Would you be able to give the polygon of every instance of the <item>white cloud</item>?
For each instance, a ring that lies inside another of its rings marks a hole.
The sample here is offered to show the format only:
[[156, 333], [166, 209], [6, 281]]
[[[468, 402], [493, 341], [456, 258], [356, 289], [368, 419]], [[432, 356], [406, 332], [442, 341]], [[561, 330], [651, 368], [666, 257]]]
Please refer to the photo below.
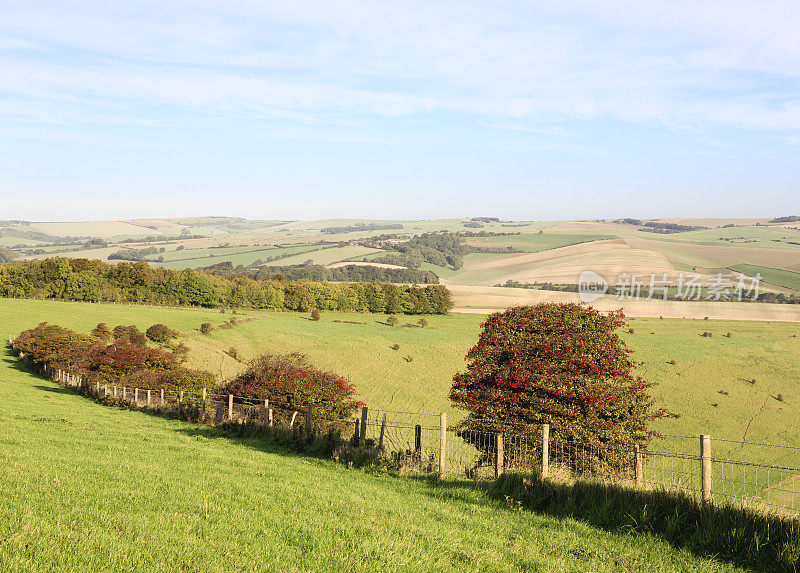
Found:
[[492, 118], [485, 124], [524, 126], [530, 118], [551, 126], [562, 120], [608, 117], [631, 122], [650, 122], [680, 129], [705, 129], [721, 126], [748, 129], [800, 130], [800, 37], [794, 27], [800, 16], [800, 4], [789, 2], [703, 2], [698, 5], [656, 1], [645, 3], [613, 0], [608, 2], [538, 3], [477, 3], [301, 2], [104, 4], [66, 3], [61, 7], [33, 8], [23, 3], [0, 11], [0, 46], [38, 46], [34, 53], [7, 52], [0, 60], [0, 92], [61, 111], [66, 122], [79, 106], [98, 116], [117, 109], [121, 116], [135, 109], [157, 116], [158, 105], [178, 106], [203, 117], [254, 115], [312, 121], [336, 121], [359, 116], [390, 116], [454, 112]]

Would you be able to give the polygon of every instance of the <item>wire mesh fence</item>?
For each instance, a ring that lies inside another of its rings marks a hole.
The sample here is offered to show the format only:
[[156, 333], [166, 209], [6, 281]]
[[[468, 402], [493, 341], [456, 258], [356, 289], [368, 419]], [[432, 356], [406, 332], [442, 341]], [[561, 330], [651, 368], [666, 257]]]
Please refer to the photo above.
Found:
[[[354, 445], [375, 450], [386, 463], [399, 470], [472, 480], [490, 480], [508, 471], [532, 473], [568, 483], [580, 480], [598, 481], [649, 490], [681, 492], [703, 502], [738, 504], [761, 511], [796, 516], [800, 510], [800, 469], [791, 463], [800, 448], [696, 436], [666, 435], [654, 438], [646, 446], [584, 443], [564, 439], [558, 428], [545, 425], [516, 426], [513, 431], [501, 432], [464, 428], [458, 424], [448, 425], [446, 415], [364, 408], [357, 418], [341, 419], [303, 404], [293, 407], [245, 397], [215, 393], [132, 388], [98, 383], [90, 385], [82, 378], [48, 366], [34, 364], [23, 353], [19, 358], [38, 368], [46, 376], [62, 384], [137, 408], [179, 412], [198, 422], [212, 424], [249, 424], [286, 429], [309, 436], [335, 432], [339, 437]], [[787, 460], [782, 465], [763, 461]]]

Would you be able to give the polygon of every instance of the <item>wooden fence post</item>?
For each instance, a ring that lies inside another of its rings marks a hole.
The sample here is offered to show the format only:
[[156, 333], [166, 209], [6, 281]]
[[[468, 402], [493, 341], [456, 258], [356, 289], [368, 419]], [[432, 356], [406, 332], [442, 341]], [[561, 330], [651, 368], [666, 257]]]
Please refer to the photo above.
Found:
[[542, 424], [542, 477], [545, 478], [549, 477], [549, 424]]
[[709, 503], [712, 498], [712, 476], [711, 451], [711, 440], [710, 435], [701, 435], [701, 497], [704, 504]]
[[386, 413], [383, 413], [379, 440], [379, 450], [383, 450], [383, 445], [386, 426], [387, 422], [387, 418]]
[[152, 402], [151, 397], [151, 391], [149, 388], [147, 391], [147, 406], [150, 407]]
[[504, 472], [504, 434], [500, 432], [496, 434], [495, 461], [495, 478], [499, 478]]
[[366, 407], [362, 407], [361, 424], [360, 428], [359, 443], [360, 448], [365, 446], [366, 438], [367, 421], [368, 413], [368, 408]]
[[140, 389], [136, 388], [134, 390], [134, 405], [138, 406], [139, 399], [138, 396], [139, 390]]
[[290, 429], [293, 429], [293, 427], [296, 417], [299, 414], [297, 413], [299, 412], [295, 411], [292, 416], [290, 423]]
[[200, 414], [200, 420], [201, 422], [205, 422], [206, 418], [206, 405], [207, 391], [205, 387], [203, 387], [202, 392], [202, 411]]
[[228, 400], [228, 420], [231, 421], [233, 420], [233, 395], [229, 393]]
[[641, 450], [640, 445], [636, 444], [634, 447], [634, 466], [635, 482], [638, 487], [641, 487], [643, 484], [643, 475], [642, 454]]
[[122, 399], [123, 401], [127, 399], [127, 390], [126, 386], [122, 386]]
[[160, 391], [160, 406], [162, 406], [163, 407], [165, 403], [165, 392], [163, 388]]
[[273, 410], [272, 408], [269, 408], [268, 413], [268, 423], [269, 427], [274, 427]]
[[446, 413], [441, 413], [440, 418], [440, 441], [439, 464], [439, 478], [444, 480], [446, 465], [446, 452], [447, 430], [447, 417]]
[[310, 401], [307, 408], [306, 419], [306, 439], [311, 440], [313, 436], [313, 406]]
[[421, 445], [422, 439], [422, 430], [421, 425], [417, 424], [415, 427], [415, 437], [414, 456], [417, 462], [421, 459], [421, 455], [422, 449]]

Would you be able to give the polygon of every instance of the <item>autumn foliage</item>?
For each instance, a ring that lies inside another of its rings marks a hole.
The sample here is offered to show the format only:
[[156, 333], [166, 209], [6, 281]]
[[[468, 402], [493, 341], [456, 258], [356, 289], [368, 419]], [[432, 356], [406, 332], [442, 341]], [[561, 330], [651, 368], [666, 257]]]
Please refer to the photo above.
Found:
[[614, 446], [645, 444], [653, 434], [648, 427], [651, 421], [667, 414], [662, 410], [655, 410], [647, 391], [651, 385], [634, 374], [635, 363], [628, 348], [614, 331], [626, 324], [621, 310], [605, 315], [585, 305], [545, 303], [534, 306], [512, 308], [492, 315], [485, 321], [478, 342], [469, 352], [467, 371], [455, 375], [450, 397], [455, 405], [469, 412], [463, 428], [514, 433], [531, 433], [536, 424], [551, 424], [551, 436], [586, 444]]
[[320, 370], [309, 363], [304, 355], [294, 353], [282, 355], [262, 355], [251, 361], [243, 373], [226, 385], [224, 392], [243, 397], [261, 400], [267, 399], [277, 407], [289, 410], [299, 410], [304, 412], [308, 402], [313, 403], [315, 411], [319, 417], [333, 419], [347, 419], [364, 404], [353, 399], [355, 388], [347, 379], [333, 373]]
[[[161, 348], [149, 347], [137, 339], [144, 336], [136, 330], [137, 336], [131, 331], [136, 327], [118, 327], [113, 330], [118, 337], [108, 344], [96, 336], [92, 337], [83, 335], [66, 328], [41, 322], [37, 327], [22, 332], [14, 341], [17, 349], [30, 356], [37, 363], [68, 371], [73, 374], [85, 377], [90, 383], [117, 384], [153, 389], [158, 389], [199, 391], [202, 387], [214, 384], [214, 377], [209, 373], [181, 367], [176, 355]], [[130, 339], [131, 333], [137, 338], [136, 343]]]

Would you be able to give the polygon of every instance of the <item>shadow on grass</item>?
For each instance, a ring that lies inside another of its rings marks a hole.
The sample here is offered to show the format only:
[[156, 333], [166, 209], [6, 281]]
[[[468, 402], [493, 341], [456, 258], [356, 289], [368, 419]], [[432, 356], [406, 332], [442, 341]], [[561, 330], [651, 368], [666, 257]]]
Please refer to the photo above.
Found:
[[512, 510], [526, 509], [540, 514], [577, 520], [599, 529], [613, 532], [646, 534], [701, 557], [714, 558], [737, 566], [760, 571], [797, 571], [800, 567], [800, 520], [768, 514], [737, 506], [710, 504], [704, 507], [688, 495], [675, 492], [636, 490], [616, 485], [590, 482], [562, 483], [542, 479], [537, 476], [508, 473], [495, 481], [475, 484], [467, 481], [429, 481], [432, 493], [459, 501], [469, 503], [472, 499], [464, 492], [464, 488], [479, 488]]

